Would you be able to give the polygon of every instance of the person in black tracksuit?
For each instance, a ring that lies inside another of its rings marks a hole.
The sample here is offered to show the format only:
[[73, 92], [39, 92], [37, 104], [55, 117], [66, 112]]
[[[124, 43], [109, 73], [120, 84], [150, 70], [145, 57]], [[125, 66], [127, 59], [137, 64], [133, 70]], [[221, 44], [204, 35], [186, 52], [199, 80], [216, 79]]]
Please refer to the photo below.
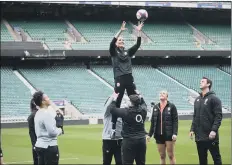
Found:
[[177, 110], [175, 105], [167, 100], [168, 96], [168, 95], [167, 91], [161, 91], [160, 94], [160, 103], [156, 104], [153, 108], [153, 110], [151, 120], [150, 130], [147, 138], [148, 142], [153, 135], [156, 140], [160, 156], [161, 162], [161, 164], [166, 164], [166, 149], [170, 160], [170, 164], [175, 164], [176, 162], [174, 152], [174, 144], [176, 140], [178, 132], [178, 115]]
[[33, 99], [31, 99], [30, 105], [31, 113], [28, 118], [27, 120], [28, 120], [29, 133], [31, 141], [32, 146], [32, 150], [33, 158], [34, 165], [38, 165], [38, 156], [35, 149], [35, 144], [37, 139], [35, 131], [34, 119], [35, 115], [38, 110], [35, 104]]
[[62, 129], [62, 134], [64, 134], [63, 126], [64, 118], [62, 114], [61, 114], [59, 110], [57, 110], [56, 113], [57, 114], [55, 118], [56, 122], [56, 125], [57, 127]]
[[220, 155], [219, 144], [219, 131], [218, 131], [221, 124], [222, 118], [222, 109], [221, 100], [216, 96], [214, 92], [210, 90], [212, 86], [212, 81], [205, 77], [203, 77], [200, 83], [200, 87], [202, 91], [198, 97], [196, 99], [194, 103], [194, 112], [191, 129], [190, 130], [190, 135], [191, 139], [194, 134], [195, 134], [195, 140], [197, 147], [200, 165], [207, 165], [208, 161], [207, 160], [207, 153], [209, 149], [215, 165], [222, 165], [221, 154]]
[[[109, 51], [111, 56], [113, 68], [115, 84], [115, 92], [119, 94], [118, 98], [116, 102], [116, 107], [120, 108], [121, 102], [126, 88], [127, 94], [128, 96], [134, 94], [135, 94], [135, 90], [136, 88], [134, 83], [134, 79], [132, 75], [132, 66], [131, 59], [132, 57], [136, 52], [139, 48], [141, 44], [141, 31], [143, 24], [144, 23], [142, 23], [137, 26], [138, 34], [137, 42], [134, 46], [129, 49], [128, 50], [124, 49], [124, 41], [122, 37], [120, 37], [120, 35], [125, 29], [126, 22], [123, 22], [123, 23], [120, 30], [115, 36], [111, 42], [110, 45]], [[112, 117], [112, 138], [114, 138], [115, 134], [116, 125], [117, 117], [113, 116]]]
[[[144, 124], [146, 119], [147, 113], [147, 106], [144, 100], [140, 95], [136, 94], [129, 96], [131, 102], [131, 106], [128, 107], [130, 108], [117, 108], [116, 105], [116, 101], [114, 101], [109, 105], [110, 111], [112, 114], [118, 117], [121, 117], [123, 122], [122, 135], [123, 138], [121, 152], [122, 150], [122, 161], [123, 165], [128, 164], [132, 165], [135, 159], [137, 165], [144, 165], [146, 160], [146, 135], [145, 126]], [[118, 95], [113, 99], [116, 100]]]

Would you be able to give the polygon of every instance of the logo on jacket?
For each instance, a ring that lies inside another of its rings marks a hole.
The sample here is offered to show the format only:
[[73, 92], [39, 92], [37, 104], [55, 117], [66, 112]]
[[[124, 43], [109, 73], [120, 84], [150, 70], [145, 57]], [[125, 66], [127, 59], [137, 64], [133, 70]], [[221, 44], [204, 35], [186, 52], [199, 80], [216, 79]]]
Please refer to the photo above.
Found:
[[199, 99], [196, 100], [199, 101]]
[[124, 52], [124, 55], [127, 55], [127, 52]]
[[208, 99], [206, 99], [204, 103], [206, 106], [207, 104]]
[[168, 107], [168, 111], [170, 111], [170, 107]]
[[157, 111], [157, 109], [154, 109], [154, 111]]
[[117, 83], [117, 87], [120, 87], [120, 83]]

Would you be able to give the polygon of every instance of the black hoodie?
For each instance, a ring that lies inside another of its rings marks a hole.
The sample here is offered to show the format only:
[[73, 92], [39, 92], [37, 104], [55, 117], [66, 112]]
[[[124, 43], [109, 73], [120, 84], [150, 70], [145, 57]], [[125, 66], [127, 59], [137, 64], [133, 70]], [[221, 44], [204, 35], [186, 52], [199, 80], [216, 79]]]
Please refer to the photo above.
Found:
[[146, 134], [145, 127], [145, 122], [147, 114], [147, 106], [142, 97], [141, 102], [141, 104], [137, 106], [132, 106], [128, 108], [116, 108], [116, 102], [114, 101], [107, 107], [110, 108], [110, 112], [114, 115], [122, 118], [123, 124], [122, 133], [121, 133], [123, 138], [125, 139], [126, 138], [136, 139], [145, 138]]
[[222, 108], [221, 101], [220, 99], [216, 97], [215, 93], [212, 91], [209, 92], [204, 95], [204, 98], [201, 93], [196, 99], [194, 103], [194, 113], [193, 117], [192, 124], [190, 131], [193, 131], [195, 134], [195, 141], [206, 141], [210, 140], [209, 135], [211, 131], [215, 131], [216, 133], [216, 137], [213, 141], [217, 142], [219, 139], [218, 130], [221, 124], [222, 118]]
[[124, 75], [133, 73], [132, 72], [132, 66], [131, 59], [132, 57], [136, 52], [139, 48], [141, 44], [141, 37], [138, 37], [137, 39], [137, 43], [132, 47], [130, 49], [126, 50], [123, 48], [117, 48], [115, 44], [117, 40], [118, 39], [114, 38], [113, 39], [110, 44], [110, 49], [109, 49], [112, 61], [114, 76], [114, 78]]

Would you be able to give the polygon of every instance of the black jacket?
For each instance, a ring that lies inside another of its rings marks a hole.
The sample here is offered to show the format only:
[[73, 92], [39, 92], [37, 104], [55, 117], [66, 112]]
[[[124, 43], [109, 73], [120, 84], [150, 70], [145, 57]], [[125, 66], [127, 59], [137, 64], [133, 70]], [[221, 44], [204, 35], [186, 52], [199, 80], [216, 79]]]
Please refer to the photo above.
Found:
[[161, 116], [160, 107], [160, 103], [156, 104], [153, 108], [153, 109], [150, 128], [149, 135], [151, 137], [154, 135], [155, 138], [157, 134], [161, 134], [161, 123], [162, 125], [162, 134], [166, 136], [178, 135], [178, 115], [177, 110], [174, 104], [168, 101], [167, 104], [162, 113], [162, 124], [161, 121]]
[[132, 106], [128, 108], [116, 108], [116, 103], [114, 100], [108, 107], [110, 108], [110, 112], [114, 115], [122, 118], [123, 124], [122, 132], [121, 134], [124, 139], [127, 138], [136, 139], [145, 138], [146, 134], [145, 127], [145, 122], [147, 114], [147, 106], [142, 97], [141, 102], [142, 103], [138, 106]]
[[0, 158], [3, 157], [3, 153], [1, 147], [0, 148]]
[[133, 73], [132, 72], [132, 66], [131, 59], [132, 57], [136, 52], [139, 48], [141, 44], [141, 37], [138, 37], [137, 42], [134, 46], [127, 50], [126, 50], [122, 48], [117, 48], [115, 44], [117, 40], [116, 38], [113, 38], [112, 42], [111, 40], [109, 51], [111, 56], [113, 68], [114, 76], [114, 78], [124, 75]]
[[32, 111], [27, 120], [28, 120], [29, 133], [31, 141], [32, 146], [34, 146], [36, 142], [37, 138], [35, 131], [35, 129], [34, 118], [37, 111], [38, 110], [33, 110], [35, 111]]
[[192, 124], [190, 131], [193, 131], [195, 134], [195, 141], [205, 141], [209, 140], [209, 135], [211, 131], [215, 131], [216, 133], [216, 137], [213, 141], [219, 141], [218, 130], [221, 124], [222, 118], [222, 108], [221, 101], [220, 99], [216, 97], [215, 93], [212, 91], [210, 91], [203, 97], [201, 93], [196, 99], [194, 103], [194, 113], [193, 117]]
[[57, 114], [55, 118], [56, 122], [56, 125], [59, 129], [59, 127], [63, 126], [64, 117], [63, 116], [60, 112], [59, 114]]

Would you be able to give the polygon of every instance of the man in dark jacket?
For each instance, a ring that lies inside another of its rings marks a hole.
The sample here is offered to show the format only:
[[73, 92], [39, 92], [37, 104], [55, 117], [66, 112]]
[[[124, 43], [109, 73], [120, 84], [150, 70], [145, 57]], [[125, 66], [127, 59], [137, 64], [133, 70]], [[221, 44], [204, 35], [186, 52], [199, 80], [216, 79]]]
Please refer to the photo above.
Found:
[[222, 162], [219, 147], [219, 133], [218, 131], [221, 124], [222, 118], [222, 107], [220, 99], [216, 97], [215, 92], [211, 91], [210, 90], [212, 86], [212, 82], [209, 78], [203, 77], [200, 83], [200, 88], [202, 91], [199, 97], [197, 97], [194, 103], [194, 112], [191, 129], [190, 130], [190, 135], [191, 139], [194, 134], [195, 134], [195, 139], [197, 147], [200, 165], [207, 165], [208, 161], [207, 160], [207, 153], [209, 149], [215, 165], [222, 165]]
[[27, 120], [28, 120], [29, 133], [31, 141], [32, 146], [32, 150], [33, 158], [34, 165], [38, 165], [38, 158], [37, 154], [35, 150], [35, 144], [37, 139], [35, 131], [34, 119], [35, 115], [38, 110], [35, 104], [33, 99], [31, 99], [30, 105], [31, 113], [28, 118]]
[[[121, 103], [125, 90], [126, 89], [128, 96], [135, 94], [135, 90], [134, 79], [132, 75], [132, 63], [131, 61], [132, 57], [136, 52], [139, 48], [141, 44], [141, 30], [143, 26], [143, 23], [139, 23], [137, 27], [138, 34], [137, 38], [137, 42], [134, 46], [127, 50], [124, 47], [124, 41], [122, 37], [120, 35], [126, 28], [125, 29], [126, 22], [123, 22], [123, 23], [120, 30], [115, 36], [112, 41], [111, 41], [109, 50], [112, 61], [114, 77], [115, 81], [115, 92], [120, 94], [119, 95], [116, 102], [116, 108], [120, 108]], [[113, 129], [112, 133], [112, 138], [114, 138], [115, 134], [116, 125], [117, 118], [113, 114], [112, 119], [112, 129]]]
[[62, 129], [62, 134], [64, 134], [63, 126], [64, 118], [62, 114], [61, 114], [59, 110], [57, 110], [56, 113], [57, 114], [55, 118], [56, 122], [56, 125], [57, 127]]
[[138, 94], [131, 95], [129, 96], [131, 103], [131, 105], [127, 108], [117, 108], [116, 105], [116, 101], [118, 94], [115, 94], [114, 101], [109, 105], [110, 111], [112, 114], [118, 117], [121, 117], [123, 122], [122, 135], [123, 139], [122, 144], [122, 160], [123, 164], [133, 164], [134, 160], [136, 161], [136, 164], [143, 165], [145, 164], [146, 150], [146, 133], [144, 124], [146, 119], [147, 113], [147, 106], [143, 98], [137, 93]]

